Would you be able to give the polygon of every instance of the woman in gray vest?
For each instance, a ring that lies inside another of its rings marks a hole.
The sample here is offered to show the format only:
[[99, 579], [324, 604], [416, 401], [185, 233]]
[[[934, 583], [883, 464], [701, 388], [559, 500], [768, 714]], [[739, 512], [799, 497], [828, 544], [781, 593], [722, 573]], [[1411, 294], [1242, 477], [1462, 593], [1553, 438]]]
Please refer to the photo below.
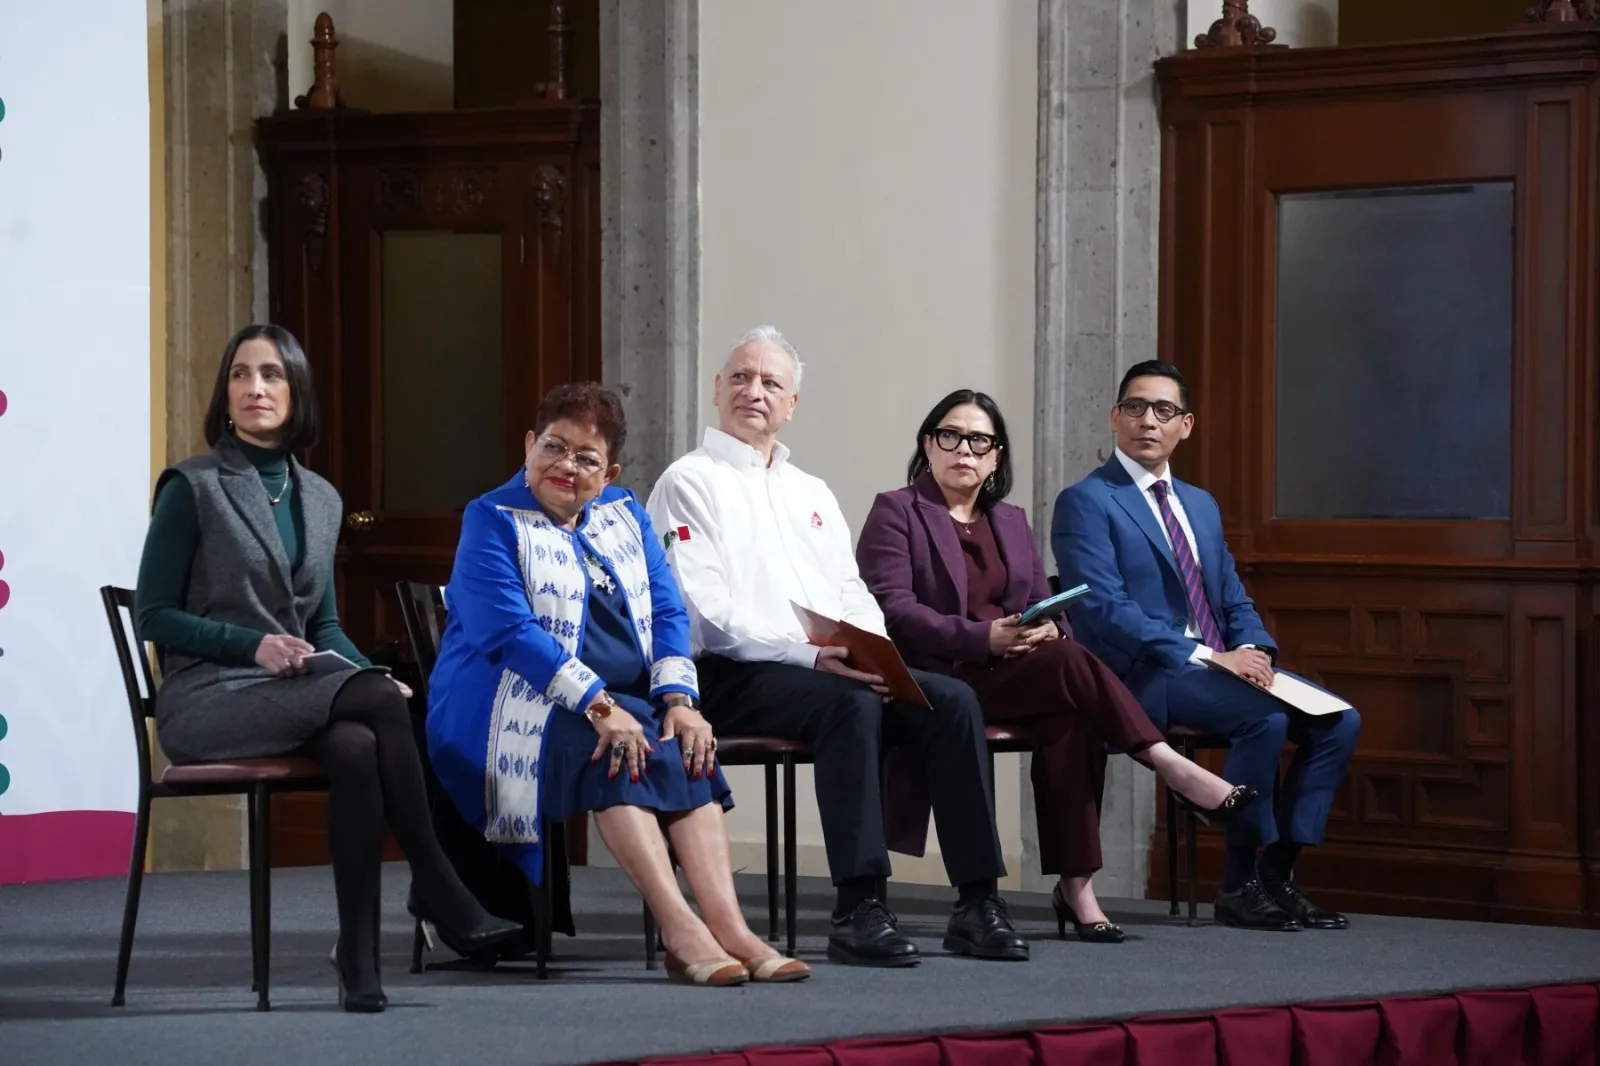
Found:
[[[521, 927], [488, 914], [459, 880], [433, 834], [420, 759], [412, 734], [404, 685], [371, 666], [340, 629], [332, 576], [342, 505], [337, 490], [292, 457], [316, 438], [319, 418], [310, 370], [297, 340], [277, 325], [253, 325], [235, 334], [224, 352], [203, 428], [212, 451], [183, 461], [160, 475], [138, 578], [136, 610], [141, 637], [159, 647], [164, 675], [155, 706], [158, 737], [173, 763], [306, 753], [321, 761], [329, 777], [328, 832], [341, 930], [335, 954], [341, 1005], [349, 1011], [378, 1012], [387, 1005], [378, 974], [379, 879], [384, 825], [390, 826], [411, 864], [413, 914], [434, 923], [449, 946], [466, 955], [516, 934]], [[351, 662], [340, 670], [309, 672], [304, 659], [315, 651], [336, 651]]]

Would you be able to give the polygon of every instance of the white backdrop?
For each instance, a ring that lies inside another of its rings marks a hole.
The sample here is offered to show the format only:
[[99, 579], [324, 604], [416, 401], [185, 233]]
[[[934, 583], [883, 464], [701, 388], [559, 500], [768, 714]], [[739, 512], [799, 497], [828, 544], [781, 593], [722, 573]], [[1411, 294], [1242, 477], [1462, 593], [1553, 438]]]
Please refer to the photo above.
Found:
[[[40, 833], [20, 833], [27, 816], [50, 812], [127, 812], [136, 805], [130, 717], [96, 589], [105, 583], [133, 586], [146, 523], [150, 478], [149, 159], [146, 5], [125, 0], [3, 0], [0, 12], [0, 301], [0, 553], [9, 597], [0, 609], [0, 713], [6, 721], [0, 756], [10, 783], [0, 795], [0, 845], [41, 847]], [[0, 867], [45, 869], [48, 856], [21, 856], [0, 854]]]

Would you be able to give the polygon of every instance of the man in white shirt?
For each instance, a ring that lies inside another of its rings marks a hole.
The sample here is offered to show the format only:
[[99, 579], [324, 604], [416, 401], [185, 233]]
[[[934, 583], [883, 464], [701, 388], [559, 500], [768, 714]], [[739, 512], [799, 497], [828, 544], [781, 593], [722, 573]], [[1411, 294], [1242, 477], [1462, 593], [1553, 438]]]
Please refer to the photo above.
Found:
[[[1205, 664], [1208, 659], [1258, 686], [1272, 685], [1277, 649], [1240, 581], [1224, 537], [1219, 507], [1209, 493], [1172, 477], [1168, 459], [1193, 428], [1186, 381], [1173, 365], [1151, 360], [1132, 367], [1124, 377], [1110, 418], [1118, 447], [1103, 467], [1059, 494], [1052, 523], [1052, 543], [1063, 585], [1087, 584], [1091, 590], [1069, 609], [1076, 637], [1121, 676], [1158, 728], [1165, 729], [1169, 719], [1230, 740], [1224, 775], [1229, 781], [1253, 787], [1261, 798], [1226, 825], [1227, 861], [1215, 908], [1218, 920], [1237, 927], [1286, 931], [1346, 928], [1345, 917], [1317, 906], [1293, 885], [1292, 866], [1302, 846], [1318, 846], [1361, 729], [1356, 710], [1315, 717], [1290, 710], [1273, 697]], [[1279, 764], [1287, 740], [1296, 742], [1297, 752], [1279, 788]]]
[[897, 930], [894, 917], [876, 897], [878, 880], [890, 874], [880, 794], [881, 734], [919, 750], [928, 769], [935, 821], [947, 871], [960, 893], [943, 942], [947, 950], [984, 958], [1027, 959], [1028, 943], [1015, 932], [995, 886], [1005, 871], [990, 798], [985, 730], [977, 699], [969, 686], [948, 677], [914, 673], [933, 709], [917, 707], [881, 696], [882, 678], [852, 669], [842, 649], [810, 645], [790, 602], [883, 635], [884, 616], [857, 572], [851, 536], [835, 498], [822, 481], [795, 468], [776, 436], [795, 411], [803, 368], [793, 347], [773, 327], [758, 327], [736, 343], [714, 385], [721, 429], [707, 429], [701, 447], [673, 463], [657, 483], [648, 504], [691, 614], [704, 714], [720, 733], [799, 738], [814, 747], [816, 791], [832, 878], [838, 893], [828, 951], [831, 960], [852, 965], [901, 966], [919, 962], [918, 948]]

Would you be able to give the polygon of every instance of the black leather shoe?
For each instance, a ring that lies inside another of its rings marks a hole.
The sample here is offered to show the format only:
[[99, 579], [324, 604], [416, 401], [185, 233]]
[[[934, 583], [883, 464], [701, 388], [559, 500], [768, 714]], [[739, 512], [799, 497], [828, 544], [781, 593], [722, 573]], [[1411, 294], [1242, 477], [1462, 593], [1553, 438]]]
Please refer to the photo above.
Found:
[[957, 908], [949, 922], [943, 944], [945, 951], [982, 958], [1018, 961], [1027, 961], [1030, 955], [1028, 942], [1015, 931], [1010, 921], [1005, 901], [997, 895], [989, 895]]
[[1273, 884], [1262, 882], [1263, 890], [1277, 905], [1289, 914], [1304, 928], [1333, 930], [1349, 928], [1349, 921], [1343, 914], [1322, 908], [1311, 901], [1293, 885], [1291, 880]]
[[522, 926], [518, 923], [499, 918], [478, 907], [480, 917], [471, 927], [455, 928], [440, 921], [417, 894], [414, 886], [407, 899], [407, 910], [414, 918], [431, 924], [438, 937], [450, 950], [463, 957], [471, 958], [522, 933]]
[[859, 904], [845, 918], [832, 918], [832, 932], [829, 938], [827, 954], [830, 961], [848, 965], [895, 967], [915, 965], [920, 962], [920, 952], [910, 940], [899, 933], [895, 916], [877, 899], [868, 899]]
[[1251, 880], [1234, 892], [1219, 892], [1215, 900], [1214, 913], [1216, 920], [1222, 924], [1239, 928], [1272, 931], [1292, 932], [1301, 930], [1301, 926], [1292, 914], [1285, 910], [1268, 895], [1258, 880]]

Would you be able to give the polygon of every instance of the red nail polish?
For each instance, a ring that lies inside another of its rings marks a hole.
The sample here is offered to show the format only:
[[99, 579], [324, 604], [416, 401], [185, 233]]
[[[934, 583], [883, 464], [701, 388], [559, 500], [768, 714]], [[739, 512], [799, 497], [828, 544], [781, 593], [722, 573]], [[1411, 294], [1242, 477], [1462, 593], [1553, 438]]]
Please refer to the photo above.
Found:
[[640, 779], [640, 775], [634, 772], [631, 776], [631, 780], [635, 783], [639, 782]]

